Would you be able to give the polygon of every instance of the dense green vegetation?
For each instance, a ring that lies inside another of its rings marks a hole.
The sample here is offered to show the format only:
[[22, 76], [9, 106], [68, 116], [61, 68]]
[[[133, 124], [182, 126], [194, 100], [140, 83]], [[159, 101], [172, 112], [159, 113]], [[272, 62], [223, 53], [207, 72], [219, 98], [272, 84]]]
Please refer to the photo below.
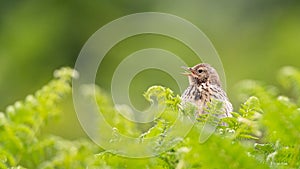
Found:
[[[54, 73], [55, 77], [52, 81], [32, 95], [27, 96], [24, 101], [18, 101], [13, 105], [7, 107], [5, 113], [0, 113], [0, 168], [109, 168], [225, 168], [273, 168], [300, 168], [300, 117], [299, 112], [300, 96], [300, 71], [292, 67], [284, 67], [278, 74], [279, 87], [267, 85], [261, 82], [247, 80], [237, 84], [240, 98], [246, 101], [233, 113], [233, 117], [222, 119], [229, 125], [219, 125], [213, 135], [204, 143], [199, 144], [199, 135], [204, 123], [208, 120], [208, 116], [204, 116], [198, 119], [190, 133], [171, 149], [153, 158], [136, 159], [120, 157], [102, 149], [88, 139], [67, 140], [58, 136], [41, 133], [41, 129], [57, 116], [61, 115], [60, 103], [71, 91], [71, 80], [74, 74], [73, 69], [63, 68]], [[180, 97], [173, 94], [172, 90], [155, 85], [144, 94], [147, 99], [151, 95], [162, 97], [167, 108], [164, 114], [152, 124], [148, 126], [140, 126], [128, 121], [118, 114], [113, 107], [109, 96], [98, 88], [96, 97], [101, 110], [111, 125], [117, 128], [120, 133], [145, 138], [164, 134], [174, 121], [174, 115], [181, 111], [179, 107]], [[210, 105], [211, 114], [219, 112], [218, 101]], [[158, 137], [163, 141], [164, 137]]]

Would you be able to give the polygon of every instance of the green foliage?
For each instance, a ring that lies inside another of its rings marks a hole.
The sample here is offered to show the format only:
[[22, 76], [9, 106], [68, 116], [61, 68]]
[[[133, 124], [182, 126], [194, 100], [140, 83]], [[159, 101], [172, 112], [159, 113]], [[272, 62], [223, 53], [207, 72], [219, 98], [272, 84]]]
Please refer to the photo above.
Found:
[[13, 168], [15, 167], [22, 168], [21, 166], [28, 168], [85, 168], [89, 157], [84, 157], [88, 154], [91, 155], [93, 151], [98, 149], [95, 145], [91, 144], [86, 141], [67, 141], [57, 137], [40, 135], [41, 128], [51, 119], [61, 113], [57, 105], [61, 102], [63, 98], [71, 92], [71, 79], [77, 74], [71, 69], [67, 68], [63, 68], [54, 73], [55, 79], [34, 94], [26, 97], [25, 101], [19, 101], [7, 108], [5, 113], [0, 113], [0, 168]]
[[298, 92], [300, 87], [300, 71], [291, 67], [285, 67], [280, 70], [278, 78], [281, 85], [288, 91], [292, 91], [291, 98], [279, 94], [278, 89], [272, 86], [266, 86], [253, 81], [242, 82], [240, 89], [247, 95], [256, 95], [260, 99], [261, 107], [263, 114], [260, 121], [261, 128], [264, 133], [261, 139], [261, 143], [255, 145], [254, 155], [261, 161], [268, 163], [271, 167], [286, 168], [300, 168], [300, 134], [299, 136], [300, 131], [299, 100], [299, 95], [297, 95], [293, 92]]
[[[167, 151], [155, 157], [139, 159], [121, 157], [110, 152], [103, 150], [89, 140], [81, 139], [72, 141], [51, 135], [44, 135], [40, 133], [41, 128], [50, 120], [61, 113], [58, 105], [71, 90], [71, 80], [76, 74], [68, 67], [55, 72], [55, 79], [33, 95], [28, 96], [24, 101], [19, 101], [7, 108], [5, 113], [0, 113], [0, 168], [96, 168], [174, 168], [178, 169], [191, 168], [235, 168], [300, 168], [300, 136], [299, 95], [294, 93], [300, 92], [300, 71], [290, 67], [281, 69], [278, 79], [288, 96], [283, 96], [283, 92], [279, 92], [279, 88], [265, 85], [260, 82], [250, 81], [241, 82], [238, 86], [240, 98], [246, 100], [240, 107], [237, 112], [232, 112], [233, 117], [227, 117], [218, 121], [217, 115], [221, 113], [222, 103], [214, 101], [207, 107], [208, 114], [200, 116], [195, 122], [194, 126], [185, 138], [178, 138], [177, 144]], [[161, 116], [151, 123], [144, 125], [134, 123], [121, 116], [113, 105], [109, 95], [96, 86], [96, 99], [101, 112], [105, 117], [109, 124], [122, 134], [142, 139], [159, 136], [157, 146], [166, 145], [162, 143], [170, 142], [166, 136], [178, 117], [183, 115], [193, 118], [193, 106], [182, 107], [180, 103], [180, 96], [174, 94], [170, 89], [159, 86], [152, 86], [144, 95], [149, 102], [154, 102], [153, 97], [157, 98], [158, 104], [165, 107], [164, 111]], [[199, 139], [206, 124], [216, 125], [216, 129], [204, 143], [200, 143]], [[85, 91], [90, 96], [88, 85]], [[133, 148], [132, 151], [140, 151]]]
[[261, 136], [261, 132], [259, 129], [259, 119], [261, 118], [262, 114], [262, 110], [261, 110], [259, 101], [257, 97], [251, 96], [245, 103], [241, 104], [241, 108], [239, 109], [239, 113], [233, 112], [232, 113], [233, 117], [227, 117], [222, 119], [222, 121], [229, 125], [227, 127], [223, 127], [220, 129], [221, 133], [228, 133], [228, 135], [230, 135], [232, 139], [237, 140], [248, 139], [252, 139], [256, 140]]

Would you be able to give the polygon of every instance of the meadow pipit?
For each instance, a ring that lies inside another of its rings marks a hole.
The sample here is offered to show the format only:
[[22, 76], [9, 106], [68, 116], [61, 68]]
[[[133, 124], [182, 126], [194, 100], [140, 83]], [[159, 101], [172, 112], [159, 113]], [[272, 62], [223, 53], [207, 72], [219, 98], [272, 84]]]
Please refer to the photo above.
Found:
[[196, 117], [197, 116], [208, 113], [204, 110], [207, 108], [207, 103], [211, 102], [212, 98], [222, 102], [223, 104], [222, 112], [225, 112], [219, 115], [220, 118], [227, 117], [232, 117], [231, 113], [233, 109], [231, 104], [224, 90], [222, 89], [219, 77], [217, 72], [211, 65], [204, 63], [195, 65], [194, 67], [183, 67], [187, 72], [183, 74], [188, 76], [189, 81], [189, 85], [188, 87], [181, 96], [183, 104], [189, 102], [195, 105], [197, 109]]

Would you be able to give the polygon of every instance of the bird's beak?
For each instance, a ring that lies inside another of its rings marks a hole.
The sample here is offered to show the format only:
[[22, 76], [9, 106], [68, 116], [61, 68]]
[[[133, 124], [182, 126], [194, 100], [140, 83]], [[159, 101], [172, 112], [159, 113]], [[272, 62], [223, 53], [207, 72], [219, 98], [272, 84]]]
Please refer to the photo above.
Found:
[[183, 66], [180, 68], [183, 68], [186, 72], [180, 74], [182, 74], [188, 76], [190, 76], [192, 74], [191, 69], [190, 67]]

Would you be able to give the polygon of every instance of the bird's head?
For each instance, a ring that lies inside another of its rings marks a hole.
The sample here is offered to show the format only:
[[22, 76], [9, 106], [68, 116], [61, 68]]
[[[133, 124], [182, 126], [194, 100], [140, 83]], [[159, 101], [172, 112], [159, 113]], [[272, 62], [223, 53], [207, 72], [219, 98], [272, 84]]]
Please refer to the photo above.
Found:
[[182, 67], [187, 71], [184, 73], [183, 74], [188, 76], [190, 85], [200, 85], [201, 83], [205, 83], [209, 82], [210, 84], [215, 85], [221, 86], [220, 80], [217, 72], [213, 67], [206, 63], [200, 63], [202, 64], [198, 64], [192, 67]]

